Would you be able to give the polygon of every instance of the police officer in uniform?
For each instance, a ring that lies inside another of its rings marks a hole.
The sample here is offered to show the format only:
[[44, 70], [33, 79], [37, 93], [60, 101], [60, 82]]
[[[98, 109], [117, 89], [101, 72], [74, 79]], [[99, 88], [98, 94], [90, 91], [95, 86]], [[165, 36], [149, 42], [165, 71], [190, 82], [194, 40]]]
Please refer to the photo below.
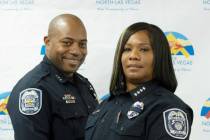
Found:
[[63, 14], [56, 17], [49, 23], [48, 36], [44, 37], [44, 41], [46, 46], [46, 55], [42, 62], [24, 76], [16, 85], [12, 91], [9, 99], [7, 108], [13, 124], [15, 140], [84, 140], [84, 130], [88, 115], [93, 111], [98, 103], [96, 98], [96, 94], [93, 87], [85, 77], [76, 72], [85, 59], [87, 52], [87, 37], [85, 27], [82, 22], [77, 16], [69, 14]]
[[122, 34], [119, 40], [115, 54], [113, 70], [110, 87], [110, 96], [100, 104], [97, 108], [89, 117], [86, 126], [86, 130], [85, 139], [88, 140], [180, 140], [178, 139], [189, 140], [190, 132], [193, 119], [193, 110], [178, 97], [174, 93], [177, 86], [177, 82], [172, 63], [169, 44], [164, 34], [159, 27], [148, 23], [139, 22], [128, 27]]

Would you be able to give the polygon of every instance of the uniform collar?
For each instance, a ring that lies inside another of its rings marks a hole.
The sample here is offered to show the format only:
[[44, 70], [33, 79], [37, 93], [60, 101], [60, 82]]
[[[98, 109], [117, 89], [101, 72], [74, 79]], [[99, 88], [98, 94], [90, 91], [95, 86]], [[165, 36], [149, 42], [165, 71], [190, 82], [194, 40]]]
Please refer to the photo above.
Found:
[[48, 69], [52, 75], [54, 75], [57, 81], [63, 84], [67, 82], [69, 82], [73, 83], [74, 80], [73, 79], [75, 79], [77, 76], [77, 74], [75, 73], [72, 78], [72, 79], [70, 79], [64, 75], [61, 71], [58, 70], [55, 66], [47, 57], [48, 56], [44, 56], [43, 61], [43, 63], [48, 65]]
[[130, 95], [130, 96], [134, 101], [138, 101], [142, 99], [145, 96], [151, 93], [153, 93], [153, 92], [158, 86], [158, 82], [154, 80], [153, 80], [143, 83], [136, 88], [130, 91], [131, 92], [126, 92], [126, 91], [122, 89], [114, 92], [118, 92], [117, 93], [116, 95], [110, 94], [109, 98], [107, 99], [110, 100], [116, 97], [116, 96], [125, 95]]
[[153, 91], [158, 87], [158, 82], [154, 80], [153, 80], [143, 83], [136, 88], [132, 90], [129, 92], [128, 92], [134, 101], [141, 99], [145, 96], [149, 94]]

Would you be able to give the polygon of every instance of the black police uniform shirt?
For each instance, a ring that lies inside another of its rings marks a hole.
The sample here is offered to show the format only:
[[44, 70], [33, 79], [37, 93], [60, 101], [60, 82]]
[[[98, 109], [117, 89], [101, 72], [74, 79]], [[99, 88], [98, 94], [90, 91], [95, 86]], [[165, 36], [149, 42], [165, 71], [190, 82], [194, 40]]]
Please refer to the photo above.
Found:
[[142, 85], [128, 93], [125, 92], [115, 96], [111, 94], [111, 96], [100, 104], [96, 109], [89, 117], [86, 126], [86, 130], [85, 139], [88, 140], [176, 140], [180, 139], [185, 140], [189, 140], [190, 131], [193, 119], [193, 113], [191, 108], [187, 105], [180, 99], [172, 93], [164, 88], [158, 85], [157, 82], [151, 81]]
[[31, 71], [24, 76], [16, 85], [13, 89], [10, 96], [7, 107], [11, 119], [15, 134], [15, 140], [84, 140], [84, 130], [85, 126], [88, 116], [95, 108], [98, 103], [97, 101], [95, 92], [92, 86], [88, 81], [88, 80], [77, 73], [74, 74], [73, 82], [68, 80], [63, 74], [59, 72], [45, 56], [42, 62]]

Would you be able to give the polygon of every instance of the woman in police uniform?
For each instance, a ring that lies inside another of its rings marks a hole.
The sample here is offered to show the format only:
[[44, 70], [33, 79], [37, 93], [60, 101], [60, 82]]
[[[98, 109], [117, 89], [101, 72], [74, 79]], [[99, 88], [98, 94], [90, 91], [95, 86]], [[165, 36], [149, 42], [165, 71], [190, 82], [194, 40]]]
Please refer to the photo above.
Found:
[[164, 34], [160, 28], [151, 24], [140, 22], [128, 27], [122, 34], [118, 42], [114, 60], [113, 72], [112, 74], [110, 88], [110, 97], [103, 101], [93, 113], [89, 117], [86, 127], [86, 140], [176, 140], [180, 139], [188, 140], [190, 135], [191, 127], [193, 119], [193, 110], [178, 97], [174, 93], [177, 86], [177, 82], [172, 63], [169, 44]]

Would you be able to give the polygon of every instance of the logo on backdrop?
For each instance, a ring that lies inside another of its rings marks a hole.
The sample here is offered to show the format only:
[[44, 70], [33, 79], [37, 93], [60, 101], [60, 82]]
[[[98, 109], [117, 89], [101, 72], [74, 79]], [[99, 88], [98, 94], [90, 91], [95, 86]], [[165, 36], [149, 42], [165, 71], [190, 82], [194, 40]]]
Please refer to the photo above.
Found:
[[210, 8], [210, 0], [202, 0], [204, 8], [203, 6], [204, 11], [205, 10], [208, 10], [209, 12]]
[[34, 5], [34, 1], [36, 0], [0, 0], [0, 10], [12, 10], [19, 11], [26, 10], [30, 10], [32, 9], [32, 5]]
[[139, 10], [140, 8], [140, 6], [142, 2], [142, 0], [96, 0], [96, 6], [97, 10], [103, 11], [104, 10], [111, 10], [115, 11], [116, 10], [120, 11], [129, 10]]
[[170, 47], [172, 56], [172, 59], [175, 71], [180, 72], [186, 72], [191, 71], [193, 63], [194, 50], [192, 45], [190, 41], [183, 35], [179, 33], [175, 32], [165, 32], [166, 37], [169, 42]]
[[41, 55], [45, 55], [46, 51], [46, 49], [45, 45], [42, 45], [40, 53]]
[[203, 128], [203, 131], [206, 132], [210, 132], [210, 98], [208, 98], [204, 103], [203, 107], [202, 107], [200, 115], [202, 120], [201, 119], [201, 124]]
[[2, 92], [4, 93], [0, 93], [0, 131], [4, 131], [13, 130], [12, 127], [11, 121], [8, 114], [6, 107], [10, 93], [11, 92]]

